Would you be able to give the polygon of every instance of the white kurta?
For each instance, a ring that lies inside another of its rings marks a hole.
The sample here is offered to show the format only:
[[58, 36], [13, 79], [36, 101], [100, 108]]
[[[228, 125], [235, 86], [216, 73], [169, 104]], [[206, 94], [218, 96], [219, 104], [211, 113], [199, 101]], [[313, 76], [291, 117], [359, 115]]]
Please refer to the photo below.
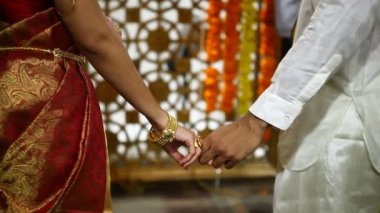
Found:
[[[278, 175], [276, 182], [275, 202], [279, 212], [373, 212], [372, 209], [380, 210], [380, 133], [378, 129], [380, 125], [380, 0], [302, 0], [294, 45], [280, 64], [270, 86], [251, 107], [250, 111], [258, 117], [283, 130], [280, 136], [279, 147], [279, 159], [285, 170]], [[347, 204], [348, 209], [333, 208], [331, 205], [339, 203], [341, 207]], [[350, 196], [343, 198], [348, 191], [353, 191]], [[295, 202], [302, 198], [302, 203]], [[354, 204], [348, 205], [348, 200]], [[308, 205], [311, 211], [306, 211]], [[377, 193], [372, 193], [375, 188]], [[356, 125], [359, 121], [362, 125]], [[311, 185], [318, 187], [306, 187]]]
[[363, 124], [356, 110], [355, 105], [351, 103], [333, 139], [327, 143], [323, 150], [319, 154], [319, 160], [309, 167], [300, 171], [288, 169], [284, 169], [278, 172], [275, 184], [274, 209], [274, 213], [379, 213], [380, 209], [380, 175], [374, 169], [371, 164], [363, 138]]

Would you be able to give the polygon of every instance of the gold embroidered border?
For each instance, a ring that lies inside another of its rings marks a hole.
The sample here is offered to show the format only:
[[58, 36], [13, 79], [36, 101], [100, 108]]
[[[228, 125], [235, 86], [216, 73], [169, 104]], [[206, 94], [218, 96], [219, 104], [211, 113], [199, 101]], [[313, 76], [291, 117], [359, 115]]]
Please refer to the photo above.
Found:
[[86, 58], [82, 56], [78, 55], [65, 51], [62, 50], [58, 48], [52, 50], [48, 49], [39, 48], [29, 47], [0, 47], [0, 51], [15, 51], [19, 50], [34, 51], [43, 52], [47, 53], [52, 54], [56, 57], [58, 57], [70, 59], [78, 62], [82, 64], [86, 64], [87, 62]]

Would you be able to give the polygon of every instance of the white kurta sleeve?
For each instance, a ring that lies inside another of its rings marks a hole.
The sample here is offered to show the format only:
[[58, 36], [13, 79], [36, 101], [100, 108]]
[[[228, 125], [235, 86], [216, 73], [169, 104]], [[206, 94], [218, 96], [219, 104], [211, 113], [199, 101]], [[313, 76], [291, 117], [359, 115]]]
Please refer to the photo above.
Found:
[[379, 0], [320, 0], [305, 30], [300, 34], [299, 38], [291, 49], [278, 66], [270, 86], [255, 102], [250, 108], [250, 112], [272, 125], [280, 129], [285, 130], [292, 124], [296, 117], [300, 114], [305, 103], [310, 100], [325, 83], [330, 76], [337, 70], [343, 62], [351, 57], [354, 52], [368, 36], [373, 28], [375, 22], [379, 4]]

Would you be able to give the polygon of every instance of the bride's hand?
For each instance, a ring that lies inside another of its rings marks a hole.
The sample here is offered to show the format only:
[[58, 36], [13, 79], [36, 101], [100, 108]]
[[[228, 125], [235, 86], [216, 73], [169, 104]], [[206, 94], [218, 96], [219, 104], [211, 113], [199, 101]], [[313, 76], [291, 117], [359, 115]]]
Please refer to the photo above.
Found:
[[[178, 164], [182, 166], [183, 168], [188, 169], [193, 162], [199, 157], [201, 153], [201, 148], [195, 146], [197, 138], [196, 134], [192, 131], [188, 129], [178, 126], [177, 133], [176, 131], [175, 139], [171, 142], [166, 144], [163, 148], [170, 156], [178, 162]], [[187, 155], [182, 154], [177, 150], [182, 146], [186, 147], [188, 151]]]

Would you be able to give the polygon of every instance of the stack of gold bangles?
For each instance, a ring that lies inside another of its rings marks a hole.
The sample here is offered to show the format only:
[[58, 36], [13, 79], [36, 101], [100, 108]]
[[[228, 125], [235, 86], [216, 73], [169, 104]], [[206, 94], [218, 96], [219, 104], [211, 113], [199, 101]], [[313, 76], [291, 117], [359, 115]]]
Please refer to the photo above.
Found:
[[[168, 123], [165, 128], [165, 129], [161, 131], [156, 129], [152, 126], [149, 132], [149, 137], [148, 141], [155, 144], [162, 146], [164, 146], [169, 143], [173, 141], [175, 137], [177, 129], [178, 129], [178, 124], [176, 118], [175, 118], [169, 114], [168, 115]], [[203, 149], [202, 138], [198, 135], [197, 134], [194, 143], [194, 147]]]
[[149, 132], [149, 141], [156, 144], [163, 146], [173, 141], [175, 137], [176, 132], [178, 127], [178, 124], [176, 118], [175, 118], [169, 114], [168, 115], [168, 123], [165, 128], [164, 130], [160, 131], [156, 129], [152, 126]]

